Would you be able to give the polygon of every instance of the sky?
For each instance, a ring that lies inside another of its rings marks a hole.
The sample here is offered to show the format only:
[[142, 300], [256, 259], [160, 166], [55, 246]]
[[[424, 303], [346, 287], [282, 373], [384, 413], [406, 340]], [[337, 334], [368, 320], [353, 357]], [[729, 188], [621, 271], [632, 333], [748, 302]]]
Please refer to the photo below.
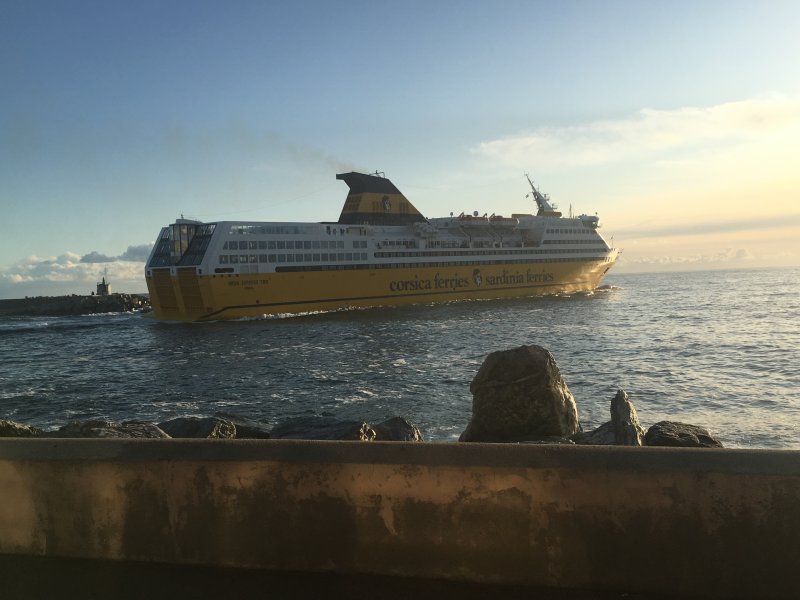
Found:
[[268, 2], [3, 0], [0, 13], [0, 298], [91, 292], [106, 272], [115, 292], [145, 292], [144, 262], [160, 229], [182, 215], [206, 221], [336, 221], [348, 189], [334, 175], [346, 171], [383, 172], [426, 217], [476, 211], [494, 213], [533, 212], [525, 173], [565, 211], [600, 215], [601, 233], [624, 251], [614, 272], [800, 266], [800, 3], [794, 1], [462, 1]]

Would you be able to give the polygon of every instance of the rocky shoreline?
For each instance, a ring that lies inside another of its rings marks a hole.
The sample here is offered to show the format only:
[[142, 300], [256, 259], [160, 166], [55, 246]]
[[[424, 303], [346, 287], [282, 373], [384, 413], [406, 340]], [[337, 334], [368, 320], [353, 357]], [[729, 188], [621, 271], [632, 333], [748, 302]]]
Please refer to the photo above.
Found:
[[[703, 427], [672, 421], [660, 421], [645, 431], [626, 391], [619, 390], [611, 401], [609, 421], [594, 430], [582, 431], [577, 405], [550, 352], [540, 346], [522, 346], [514, 349], [494, 352], [487, 357], [470, 385], [473, 396], [473, 415], [458, 441], [465, 442], [694, 447], [703, 448], [722, 448], [722, 444]], [[178, 417], [158, 424], [139, 421], [114, 422], [103, 420], [69, 423], [54, 431], [47, 431], [0, 418], [0, 437], [57, 438], [203, 438], [226, 439], [285, 439], [424, 442], [421, 431], [407, 418], [395, 416], [373, 426], [365, 421], [345, 421], [325, 416], [291, 417], [274, 425], [240, 415], [218, 413], [205, 417]]]
[[0, 418], [0, 437], [51, 438], [102, 438], [249, 439], [293, 439], [375, 441], [401, 441], [422, 442], [423, 438], [418, 428], [402, 417], [393, 417], [375, 425], [360, 421], [348, 421], [319, 416], [289, 418], [272, 427], [266, 423], [245, 417], [226, 413], [219, 413], [210, 417], [178, 417], [158, 424], [141, 421], [116, 422], [104, 420], [95, 420], [69, 423], [56, 430], [48, 431]]
[[148, 296], [133, 294], [115, 293], [107, 295], [94, 295], [84, 296], [80, 295], [58, 296], [42, 296], [0, 300], [0, 316], [73, 316], [117, 312], [149, 311], [150, 305]]
[[472, 418], [458, 441], [467, 442], [559, 443], [589, 445], [660, 446], [722, 448], [722, 443], [711, 435], [705, 428], [675, 421], [660, 421], [645, 431], [625, 390], [618, 390], [610, 404], [610, 420], [594, 430], [584, 432], [580, 422], [576, 401], [560, 373], [554, 357], [548, 350], [540, 346], [532, 345], [492, 353], [487, 356], [470, 386], [473, 397]]

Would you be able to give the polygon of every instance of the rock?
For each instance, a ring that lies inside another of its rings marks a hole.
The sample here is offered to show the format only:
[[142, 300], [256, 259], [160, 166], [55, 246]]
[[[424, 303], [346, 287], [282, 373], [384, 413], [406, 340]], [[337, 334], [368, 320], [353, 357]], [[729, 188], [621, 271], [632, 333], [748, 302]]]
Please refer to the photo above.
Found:
[[371, 441], [376, 438], [376, 432], [364, 421], [341, 421], [330, 417], [314, 416], [290, 418], [277, 424], [272, 430], [271, 434], [273, 439], [339, 440], [350, 440]]
[[619, 389], [611, 402], [611, 422], [613, 426], [615, 437], [615, 444], [629, 446], [641, 446], [644, 434], [644, 430], [641, 426], [635, 409], [627, 394], [624, 390]]
[[613, 423], [610, 420], [592, 431], [584, 432], [580, 432], [573, 436], [572, 440], [575, 444], [584, 445], [616, 445], [616, 437]]
[[45, 432], [42, 437], [55, 438], [169, 438], [170, 436], [157, 426], [151, 423], [136, 421], [130, 421], [119, 423], [103, 420], [93, 420], [85, 422], [72, 422], [53, 432]]
[[620, 389], [612, 400], [610, 408], [611, 421], [605, 423], [593, 431], [577, 433], [572, 439], [576, 444], [587, 445], [614, 445], [641, 446], [644, 431], [639, 422], [636, 411], [626, 392]]
[[395, 416], [371, 427], [375, 432], [377, 441], [403, 441], [420, 442], [424, 441], [421, 433], [418, 428], [403, 417]]
[[0, 438], [19, 437], [36, 437], [41, 435], [43, 431], [37, 428], [31, 426], [18, 423], [8, 420], [0, 419]]
[[688, 447], [723, 448], [722, 444], [705, 429], [699, 426], [669, 421], [662, 421], [649, 428], [643, 439], [646, 446]]
[[215, 417], [232, 423], [235, 427], [237, 439], [269, 439], [271, 436], [271, 427], [266, 423], [245, 417], [222, 412], [217, 412]]
[[473, 414], [470, 422], [459, 440], [465, 442], [515, 442], [540, 439], [546, 437], [570, 438], [580, 430], [576, 403], [560, 373], [553, 356], [548, 350], [534, 345], [503, 351], [493, 352], [486, 358], [469, 387], [473, 395]]
[[159, 424], [157, 425], [173, 438], [212, 438], [229, 439], [236, 438], [237, 434], [236, 426], [228, 420], [217, 417], [179, 417]]

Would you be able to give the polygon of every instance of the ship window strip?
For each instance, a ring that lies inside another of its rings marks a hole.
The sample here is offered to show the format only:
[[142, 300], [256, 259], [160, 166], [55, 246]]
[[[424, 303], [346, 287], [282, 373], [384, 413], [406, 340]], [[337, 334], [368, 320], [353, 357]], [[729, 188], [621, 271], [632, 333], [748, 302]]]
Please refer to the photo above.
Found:
[[597, 256], [595, 257], [575, 257], [510, 260], [460, 261], [442, 262], [410, 263], [361, 264], [315, 265], [289, 266], [275, 266], [275, 272], [319, 271], [365, 269], [441, 268], [498, 265], [526, 265], [545, 264], [557, 262], [593, 262], [602, 263], [611, 260], [606, 256]]

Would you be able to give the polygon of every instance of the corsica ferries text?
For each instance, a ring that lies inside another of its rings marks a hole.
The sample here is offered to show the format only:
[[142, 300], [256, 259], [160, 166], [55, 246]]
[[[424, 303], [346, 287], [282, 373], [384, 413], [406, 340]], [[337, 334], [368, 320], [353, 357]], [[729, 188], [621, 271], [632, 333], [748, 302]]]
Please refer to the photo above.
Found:
[[401, 292], [435, 290], [440, 291], [455, 290], [472, 286], [478, 287], [487, 286], [516, 286], [520, 285], [548, 283], [554, 281], [554, 275], [550, 273], [535, 273], [529, 270], [525, 273], [515, 272], [510, 272], [504, 269], [501, 274], [482, 275], [480, 269], [475, 269], [470, 278], [457, 273], [452, 276], [442, 276], [438, 273], [432, 278], [420, 278], [416, 276], [412, 279], [394, 280], [389, 283], [389, 289], [393, 292]]

